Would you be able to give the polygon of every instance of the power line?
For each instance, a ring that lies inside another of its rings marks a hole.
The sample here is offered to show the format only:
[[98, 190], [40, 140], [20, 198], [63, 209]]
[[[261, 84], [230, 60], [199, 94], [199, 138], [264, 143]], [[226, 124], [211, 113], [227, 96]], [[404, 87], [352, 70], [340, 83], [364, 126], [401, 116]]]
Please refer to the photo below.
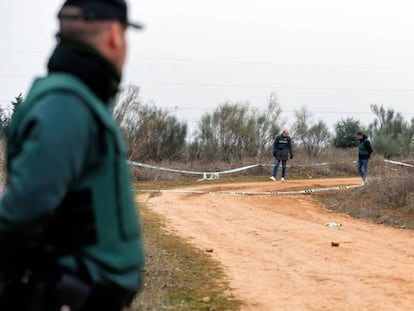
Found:
[[[343, 92], [379, 92], [384, 93], [388, 92], [393, 93], [409, 93], [414, 92], [414, 88], [403, 88], [399, 89], [385, 88], [356, 88], [348, 87], [350, 88], [342, 87], [309, 87], [303, 86], [281, 85], [263, 85], [241, 84], [229, 84], [207, 83], [178, 82], [168, 81], [136, 81], [136, 83], [143, 85], [162, 85], [166, 86], [189, 87], [216, 88], [234, 88], [257, 89], [284, 89], [308, 91], [320, 91]], [[33, 76], [19, 75], [4, 74], [0, 74], [0, 78], [5, 78], [22, 79], [33, 78]]]
[[16, 53], [23, 54], [43, 54], [48, 52], [37, 50], [33, 50], [15, 49], [0, 49], [0, 53], [5, 54], [12, 54]]
[[0, 74], [0, 78], [5, 78], [18, 79], [22, 79], [33, 78], [33, 76], [23, 75], [6, 74]]
[[[320, 114], [343, 114], [362, 115], [373, 115], [375, 114], [371, 111], [336, 111], [318, 110], [310, 110], [311, 113]], [[289, 110], [283, 111], [282, 109], [282, 113], [295, 113], [295, 111], [293, 110]], [[407, 112], [405, 113], [400, 113], [403, 115], [414, 115], [414, 112]]]
[[[331, 69], [354, 70], [356, 69], [361, 70], [401, 70], [408, 71], [406, 70], [414, 71], [414, 66], [370, 66], [351, 64], [347, 65], [325, 64], [294, 63], [288, 63], [269, 61], [243, 60], [221, 59], [195, 58], [164, 57], [136, 56], [131, 58], [139, 61], [162, 62], [192, 63], [220, 64], [251, 65], [262, 65], [282, 67], [300, 67], [323, 68]], [[23, 49], [0, 49], [0, 53], [7, 54], [11, 54], [15, 53], [22, 54], [46, 54], [47, 51]]]
[[317, 64], [301, 63], [283, 63], [268, 61], [253, 61], [249, 60], [245, 61], [235, 60], [224, 60], [220, 59], [216, 60], [212, 59], [182, 58], [162, 57], [147, 57], [144, 56], [140, 57], [134, 57], [133, 59], [145, 61], [150, 61], [154, 62], [158, 61], [167, 62], [175, 62], [196, 63], [219, 64], [226, 64], [249, 65], [266, 65], [282, 67], [307, 67], [320, 68], [343, 69], [349, 70], [356, 69], [362, 69], [366, 70], [370, 69], [391, 70], [414, 70], [414, 66], [406, 66], [402, 67], [396, 66], [374, 66], [352, 65]]
[[384, 88], [380, 89], [374, 88], [352, 88], [330, 87], [309, 87], [299, 86], [277, 85], [260, 85], [238, 84], [227, 84], [205, 83], [178, 82], [158, 81], [137, 81], [138, 84], [145, 85], [145, 84], [152, 85], [158, 85], [175, 86], [182, 87], [186, 86], [191, 87], [223, 88], [237, 88], [260, 89], [281, 89], [304, 90], [315, 91], [354, 92], [414, 92], [414, 89], [396, 89]]
[[[310, 110], [311, 113], [320, 114], [345, 114], [368, 115], [372, 115], [375, 114], [371, 111], [345, 111], [323, 110]], [[207, 110], [206, 107], [192, 106], [175, 106], [171, 107], [162, 107], [168, 109], [169, 109], [174, 112], [174, 111], [185, 110], [195, 110], [202, 111]], [[285, 113], [295, 113], [295, 110], [282, 110], [282, 114]], [[400, 113], [403, 115], [414, 115], [414, 112], [407, 112], [405, 113]], [[217, 107], [212, 107], [208, 109], [214, 109]]]

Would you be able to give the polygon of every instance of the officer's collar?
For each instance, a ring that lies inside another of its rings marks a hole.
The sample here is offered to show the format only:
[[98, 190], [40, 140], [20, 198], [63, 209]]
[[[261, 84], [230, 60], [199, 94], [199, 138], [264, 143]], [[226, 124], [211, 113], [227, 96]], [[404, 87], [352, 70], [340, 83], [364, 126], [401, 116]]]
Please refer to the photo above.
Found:
[[56, 47], [48, 63], [48, 69], [50, 73], [55, 72], [61, 72], [71, 74], [83, 81], [103, 102], [109, 104], [118, 92], [119, 84], [121, 80], [121, 76], [115, 67], [95, 50], [91, 47], [83, 43], [67, 39], [61, 39], [59, 43]]

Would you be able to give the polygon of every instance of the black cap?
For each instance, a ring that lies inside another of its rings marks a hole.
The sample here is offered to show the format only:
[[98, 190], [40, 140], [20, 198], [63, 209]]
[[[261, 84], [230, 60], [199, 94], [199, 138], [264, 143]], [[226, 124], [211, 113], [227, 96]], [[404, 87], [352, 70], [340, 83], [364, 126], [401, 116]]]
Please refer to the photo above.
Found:
[[67, 14], [63, 14], [61, 9], [57, 17], [60, 19], [76, 19], [81, 18], [89, 21], [96, 20], [111, 20], [118, 21], [136, 29], [142, 29], [143, 25], [138, 23], [134, 23], [128, 20], [128, 14], [127, 3], [123, 0], [66, 0], [62, 7], [62, 9], [67, 6], [71, 6], [79, 8], [81, 11], [81, 15]]

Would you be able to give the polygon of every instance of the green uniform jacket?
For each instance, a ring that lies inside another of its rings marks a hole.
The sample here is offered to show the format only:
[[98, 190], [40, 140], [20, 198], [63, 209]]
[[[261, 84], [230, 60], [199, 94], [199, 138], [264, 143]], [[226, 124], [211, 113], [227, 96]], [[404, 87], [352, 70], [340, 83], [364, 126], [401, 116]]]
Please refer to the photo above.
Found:
[[79, 79], [67, 74], [52, 74], [45, 78], [36, 80], [23, 104], [13, 118], [7, 146], [7, 184], [0, 207], [0, 247], [4, 252], [0, 253], [0, 260], [4, 260], [5, 254], [23, 256], [26, 251], [33, 249], [52, 256], [62, 269], [86, 278], [97, 284], [114, 285], [133, 290], [140, 288], [144, 258], [137, 212], [134, 202], [129, 172], [126, 162], [125, 148], [119, 129], [105, 105]]

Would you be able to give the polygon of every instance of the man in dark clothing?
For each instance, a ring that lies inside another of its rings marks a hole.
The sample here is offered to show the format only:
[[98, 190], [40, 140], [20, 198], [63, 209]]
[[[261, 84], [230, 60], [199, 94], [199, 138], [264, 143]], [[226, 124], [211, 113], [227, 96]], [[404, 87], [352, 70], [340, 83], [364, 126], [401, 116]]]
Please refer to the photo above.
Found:
[[275, 182], [280, 162], [282, 162], [282, 172], [281, 181], [283, 182], [285, 181], [286, 167], [288, 158], [292, 159], [293, 157], [291, 138], [290, 137], [287, 130], [283, 130], [283, 132], [275, 138], [273, 145], [273, 155], [275, 158], [275, 163], [272, 176], [269, 178]]
[[142, 284], [142, 270], [144, 259], [140, 228], [130, 180], [130, 172], [126, 163], [125, 147], [120, 131], [109, 110], [117, 93], [127, 49], [126, 30], [129, 25], [139, 29], [138, 24], [131, 24], [127, 18], [127, 7], [124, 0], [67, 0], [58, 15], [60, 21], [57, 45], [48, 63], [48, 76], [35, 80], [25, 100], [13, 117], [7, 143], [7, 181], [0, 208], [0, 310], [54, 311], [59, 310], [84, 311], [88, 310], [117, 311], [128, 305]]
[[373, 151], [370, 142], [367, 137], [366, 135], [361, 132], [357, 132], [355, 136], [359, 143], [358, 149], [359, 148], [357, 165], [357, 169], [362, 179], [361, 184], [361, 185], [365, 185], [366, 183], [367, 176], [368, 172], [368, 162]]

